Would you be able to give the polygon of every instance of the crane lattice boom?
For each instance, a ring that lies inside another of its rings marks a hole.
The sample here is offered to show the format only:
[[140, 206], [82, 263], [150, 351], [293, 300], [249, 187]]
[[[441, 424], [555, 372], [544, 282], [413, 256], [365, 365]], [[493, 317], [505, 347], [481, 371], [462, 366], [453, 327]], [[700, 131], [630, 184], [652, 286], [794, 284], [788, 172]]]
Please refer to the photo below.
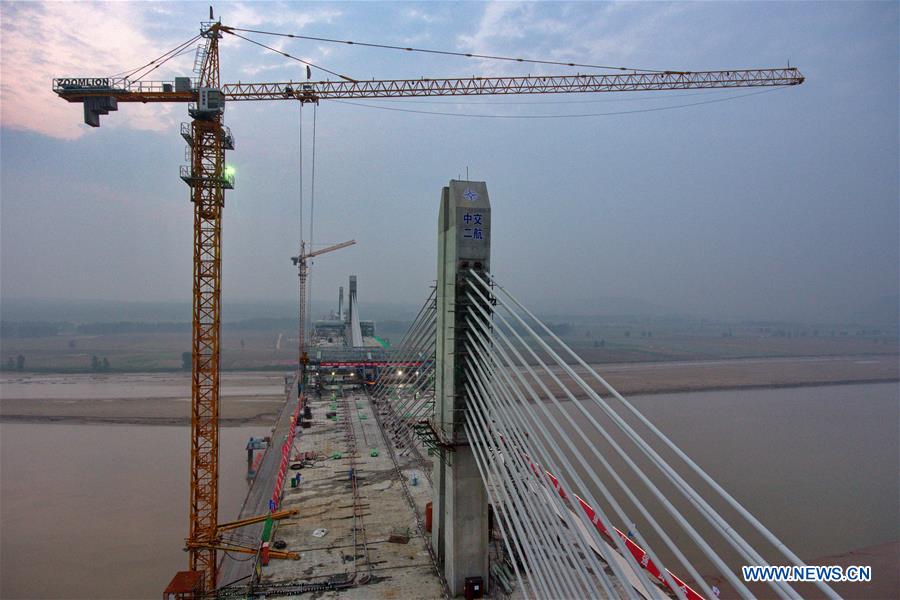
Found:
[[[329, 99], [343, 99], [528, 94], [646, 91], [751, 87], [768, 87], [800, 85], [805, 79], [796, 67], [718, 71], [640, 73], [629, 74], [451, 78], [348, 81], [245, 83], [224, 84], [221, 89], [227, 101], [286, 100], [314, 101]], [[53, 91], [68, 101], [77, 102], [90, 97], [112, 97], [121, 102], [196, 102], [197, 91], [175, 91], [172, 82], [154, 81], [135, 82], [121, 78], [60, 78], [53, 80]]]
[[311, 258], [326, 253], [341, 249], [353, 245], [357, 242], [354, 240], [351, 240], [323, 248], [319, 250], [309, 252], [301, 257], [301, 259]]

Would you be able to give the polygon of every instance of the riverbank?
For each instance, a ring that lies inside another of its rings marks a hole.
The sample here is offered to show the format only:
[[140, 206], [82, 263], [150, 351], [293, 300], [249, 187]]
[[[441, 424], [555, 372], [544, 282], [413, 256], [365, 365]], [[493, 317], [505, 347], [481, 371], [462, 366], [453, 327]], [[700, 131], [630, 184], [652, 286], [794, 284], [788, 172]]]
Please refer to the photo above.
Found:
[[[772, 358], [754, 358], [700, 361], [684, 361], [591, 365], [595, 370], [623, 395], [645, 395], [665, 393], [761, 388], [781, 388], [892, 382], [900, 380], [900, 357], [877, 355], [866, 356]], [[583, 369], [575, 369], [584, 376]]]
[[[190, 425], [190, 373], [158, 374], [57, 375], [18, 373], [0, 375], [0, 421], [34, 423]], [[781, 388], [892, 382], [900, 381], [900, 367], [897, 356], [813, 357], [604, 364], [591, 366], [624, 396], [758, 388]], [[223, 427], [253, 424], [271, 425], [283, 403], [283, 374], [267, 372], [223, 373], [220, 412]]]
[[[136, 374], [70, 375], [21, 374], [0, 376], [0, 421], [26, 423], [113, 424], [134, 425], [190, 425], [191, 373], [164, 374], [145, 373]], [[270, 426], [284, 403], [284, 373], [237, 372], [222, 374], [220, 394], [220, 425], [227, 426], [258, 425]]]

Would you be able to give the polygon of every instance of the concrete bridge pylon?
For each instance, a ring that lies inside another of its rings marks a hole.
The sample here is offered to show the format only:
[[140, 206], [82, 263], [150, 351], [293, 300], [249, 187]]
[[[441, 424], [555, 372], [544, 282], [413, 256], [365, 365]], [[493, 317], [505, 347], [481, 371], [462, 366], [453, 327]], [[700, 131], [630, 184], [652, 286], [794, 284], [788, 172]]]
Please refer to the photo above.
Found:
[[439, 438], [438, 460], [434, 461], [434, 488], [432, 541], [452, 596], [464, 594], [466, 578], [481, 577], [485, 586], [488, 580], [488, 503], [486, 491], [465, 432], [467, 414], [466, 395], [463, 386], [466, 360], [471, 360], [466, 351], [465, 293], [470, 269], [485, 273], [490, 271], [491, 210], [486, 184], [482, 182], [452, 180], [442, 191], [438, 223], [438, 256], [434, 426]]

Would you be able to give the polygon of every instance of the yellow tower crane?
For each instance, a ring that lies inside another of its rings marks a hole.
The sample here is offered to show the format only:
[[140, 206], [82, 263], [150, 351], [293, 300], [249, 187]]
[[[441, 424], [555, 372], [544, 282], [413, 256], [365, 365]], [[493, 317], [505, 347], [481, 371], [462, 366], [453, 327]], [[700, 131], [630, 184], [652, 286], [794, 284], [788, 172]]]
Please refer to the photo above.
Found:
[[[296, 101], [315, 104], [322, 100], [343, 99], [621, 92], [638, 91], [791, 86], [801, 84], [805, 79], [796, 67], [685, 72], [619, 69], [622, 73], [493, 77], [433, 78], [359, 81], [342, 76], [340, 81], [315, 81], [224, 84], [220, 82], [219, 40], [228, 33], [260, 45], [236, 32], [247, 31], [210, 20], [202, 24], [200, 35], [146, 65], [144, 76], [181, 52], [196, 39], [202, 43], [195, 63], [199, 78], [177, 78], [173, 81], [147, 81], [140, 77], [68, 77], [53, 79], [53, 91], [66, 101], [83, 104], [85, 122], [97, 128], [101, 116], [118, 109], [118, 102], [157, 103], [187, 103], [192, 122], [182, 126], [181, 132], [191, 148], [191, 165], [182, 168], [181, 177], [191, 188], [191, 200], [194, 205], [193, 286], [193, 328], [190, 527], [188, 539], [190, 578], [202, 582], [204, 590], [215, 590], [217, 575], [216, 552], [218, 505], [218, 442], [221, 270], [221, 223], [225, 189], [234, 189], [234, 174], [225, 167], [224, 152], [234, 148], [234, 140], [222, 121], [226, 101]], [[567, 63], [548, 63], [572, 66], [590, 66]], [[443, 53], [472, 57], [476, 54]], [[542, 62], [508, 58], [520, 62]], [[292, 38], [301, 36], [278, 34]]]

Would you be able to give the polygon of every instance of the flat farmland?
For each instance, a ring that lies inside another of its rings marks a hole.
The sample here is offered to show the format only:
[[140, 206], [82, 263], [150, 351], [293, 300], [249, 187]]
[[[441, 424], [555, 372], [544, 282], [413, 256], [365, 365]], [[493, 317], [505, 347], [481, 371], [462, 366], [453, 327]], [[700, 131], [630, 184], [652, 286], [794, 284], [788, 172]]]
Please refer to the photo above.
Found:
[[[191, 333], [186, 331], [159, 333], [129, 333], [90, 335], [61, 335], [46, 337], [18, 338], [4, 338], [2, 350], [3, 360], [20, 355], [26, 357], [26, 370], [69, 372], [92, 372], [92, 358], [107, 359], [110, 372], [173, 371], [183, 369], [182, 354], [191, 350]], [[222, 368], [227, 370], [244, 369], [290, 369], [296, 364], [297, 334], [286, 331], [281, 332], [259, 331], [233, 332], [224, 331], [222, 337]]]

